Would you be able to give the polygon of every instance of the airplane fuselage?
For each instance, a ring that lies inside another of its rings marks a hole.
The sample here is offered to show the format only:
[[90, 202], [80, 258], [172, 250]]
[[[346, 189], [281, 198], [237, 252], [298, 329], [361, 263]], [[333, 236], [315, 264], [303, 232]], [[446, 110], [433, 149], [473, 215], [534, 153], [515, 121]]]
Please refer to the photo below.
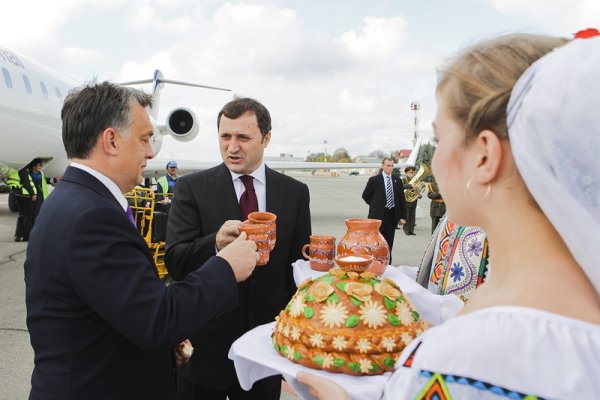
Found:
[[0, 47], [0, 167], [19, 169], [26, 165], [35, 158], [43, 158], [46, 175], [50, 177], [61, 175], [68, 163], [61, 139], [61, 127], [60, 112], [64, 98], [70, 89], [75, 86], [75, 82], [14, 51]]

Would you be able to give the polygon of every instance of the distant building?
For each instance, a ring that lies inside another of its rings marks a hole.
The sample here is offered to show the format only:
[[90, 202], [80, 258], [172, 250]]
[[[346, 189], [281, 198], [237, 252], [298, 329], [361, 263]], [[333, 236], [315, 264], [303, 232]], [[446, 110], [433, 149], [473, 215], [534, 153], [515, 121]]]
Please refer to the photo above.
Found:
[[268, 162], [269, 161], [279, 161], [296, 162], [300, 162], [304, 161], [304, 157], [294, 157], [293, 154], [289, 153], [280, 153], [279, 157], [275, 156], [266, 156], [264, 157], [264, 161]]
[[396, 155], [397, 161], [398, 159], [397, 163], [401, 165], [404, 165], [408, 159], [412, 151], [411, 149], [405, 149], [398, 151], [398, 153]]
[[355, 158], [354, 162], [359, 163], [380, 163], [382, 159], [379, 157], [377, 157], [365, 156], [360, 155], [356, 157]]

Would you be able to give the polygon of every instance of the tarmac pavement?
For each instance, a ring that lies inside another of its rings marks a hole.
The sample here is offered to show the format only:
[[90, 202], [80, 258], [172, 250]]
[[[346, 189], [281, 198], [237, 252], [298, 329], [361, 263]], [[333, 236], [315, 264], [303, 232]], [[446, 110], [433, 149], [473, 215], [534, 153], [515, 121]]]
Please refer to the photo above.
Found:
[[[33, 367], [33, 352], [30, 345], [25, 319], [23, 265], [27, 243], [13, 241], [14, 230], [17, 214], [9, 211], [6, 194], [0, 194], [0, 362], [0, 400], [19, 400], [28, 398], [31, 374]], [[311, 198], [311, 208], [312, 230], [314, 234], [324, 234], [336, 236], [339, 241], [346, 231], [344, 220], [348, 218], [367, 217], [368, 208], [361, 196], [369, 175], [351, 176], [314, 176], [309, 173], [294, 172], [288, 174], [306, 183], [309, 187]], [[418, 202], [422, 210], [423, 217], [417, 219], [416, 236], [406, 236], [401, 229], [397, 230], [392, 255], [394, 265], [403, 265], [418, 266], [430, 237], [431, 227], [431, 220], [429, 216], [429, 199], [425, 197]], [[284, 392], [281, 399], [294, 399], [297, 397]]]

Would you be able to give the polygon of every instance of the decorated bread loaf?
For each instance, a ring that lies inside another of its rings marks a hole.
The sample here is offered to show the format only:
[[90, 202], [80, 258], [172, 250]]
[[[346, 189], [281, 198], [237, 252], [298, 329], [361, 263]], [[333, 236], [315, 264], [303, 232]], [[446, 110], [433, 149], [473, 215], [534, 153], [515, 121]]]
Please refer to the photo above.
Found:
[[422, 320], [395, 283], [388, 279], [382, 279], [370, 272], [359, 273], [332, 268], [328, 273], [314, 280], [309, 279], [299, 285], [297, 292], [287, 306], [277, 317], [272, 339], [275, 350], [292, 361], [311, 368], [354, 375], [375, 375], [394, 370], [395, 362], [406, 345], [427, 328], [427, 324]]

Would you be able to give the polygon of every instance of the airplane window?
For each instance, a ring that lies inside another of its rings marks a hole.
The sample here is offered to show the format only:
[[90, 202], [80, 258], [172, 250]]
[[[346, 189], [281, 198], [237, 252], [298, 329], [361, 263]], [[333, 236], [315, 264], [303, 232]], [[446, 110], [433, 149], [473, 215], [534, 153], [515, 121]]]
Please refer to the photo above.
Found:
[[23, 79], [27, 93], [31, 95], [32, 94], [32, 90], [30, 82], [27, 76], [25, 75], [23, 75]]
[[5, 84], [7, 88], [11, 89], [12, 87], [12, 82], [9, 71], [5, 68], [2, 68], [2, 71], [4, 79]]
[[62, 98], [61, 92], [60, 91], [58, 87], [55, 87], [55, 91], [58, 98]]
[[48, 94], [46, 86], [44, 83], [45, 82], [40, 81], [40, 85], [42, 92], [44, 98], [48, 98]]

